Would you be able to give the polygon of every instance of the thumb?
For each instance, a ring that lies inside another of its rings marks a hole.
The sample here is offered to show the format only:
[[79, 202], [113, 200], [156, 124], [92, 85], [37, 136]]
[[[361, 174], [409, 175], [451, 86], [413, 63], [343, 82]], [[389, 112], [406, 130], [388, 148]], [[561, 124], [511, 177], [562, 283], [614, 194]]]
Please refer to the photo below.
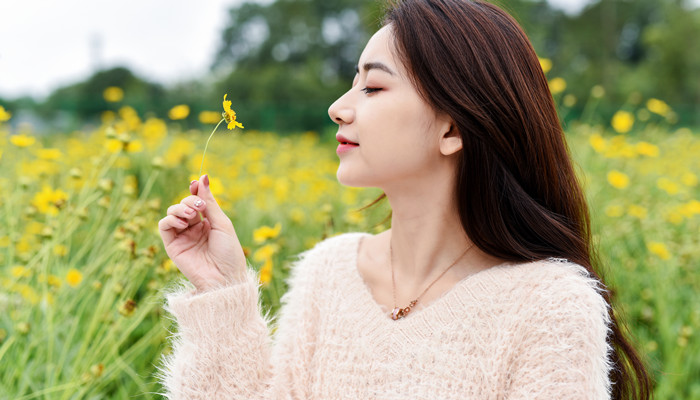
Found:
[[222, 229], [231, 225], [231, 223], [229, 219], [217, 203], [209, 187], [209, 179], [207, 173], [198, 180], [197, 196], [203, 199], [207, 203], [203, 215], [209, 219], [212, 229]]

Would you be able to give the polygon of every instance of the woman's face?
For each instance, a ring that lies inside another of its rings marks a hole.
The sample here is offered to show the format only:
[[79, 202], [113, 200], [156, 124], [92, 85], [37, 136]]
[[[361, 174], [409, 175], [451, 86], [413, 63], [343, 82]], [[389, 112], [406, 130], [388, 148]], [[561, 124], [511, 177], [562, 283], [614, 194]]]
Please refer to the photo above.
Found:
[[341, 161], [336, 175], [340, 183], [348, 186], [390, 188], [396, 186], [413, 185], [424, 179], [434, 179], [437, 164], [443, 162], [445, 155], [441, 154], [441, 137], [450, 130], [451, 120], [444, 116], [439, 116], [420, 96], [410, 81], [408, 73], [402, 64], [395, 56], [391, 26], [384, 26], [370, 39], [360, 57], [357, 74], [350, 89], [329, 107], [329, 117], [340, 126], [336, 137], [341, 142], [346, 140], [359, 145], [338, 145], [338, 155]]

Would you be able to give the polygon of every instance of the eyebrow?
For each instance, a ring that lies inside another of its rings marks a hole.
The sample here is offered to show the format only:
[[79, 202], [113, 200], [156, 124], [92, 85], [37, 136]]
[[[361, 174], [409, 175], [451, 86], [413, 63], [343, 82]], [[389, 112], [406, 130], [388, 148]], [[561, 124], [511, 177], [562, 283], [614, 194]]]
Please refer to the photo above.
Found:
[[[395, 74], [394, 73], [389, 67], [382, 63], [378, 62], [368, 62], [370, 63], [365, 63], [363, 66], [363, 70], [368, 72], [369, 71], [373, 69], [377, 69], [385, 72], [393, 76]], [[359, 73], [359, 67], [357, 64], [355, 67], [356, 72]]]

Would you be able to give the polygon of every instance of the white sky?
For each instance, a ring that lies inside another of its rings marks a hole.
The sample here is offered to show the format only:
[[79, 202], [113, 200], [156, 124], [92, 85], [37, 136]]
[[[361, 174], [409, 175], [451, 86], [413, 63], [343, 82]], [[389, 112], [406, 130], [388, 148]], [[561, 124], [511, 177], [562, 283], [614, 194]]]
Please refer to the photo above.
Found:
[[[106, 68], [124, 64], [138, 75], [156, 82], [166, 84], [180, 80], [202, 76], [208, 69], [218, 46], [221, 29], [227, 21], [226, 11], [231, 5], [240, 4], [241, 0], [0, 0], [0, 97], [12, 98], [24, 95], [43, 97], [58, 87], [85, 79], [99, 67]], [[575, 12], [592, 0], [550, 0], [551, 3], [570, 12]], [[700, 5], [700, 0], [693, 0], [694, 4]]]

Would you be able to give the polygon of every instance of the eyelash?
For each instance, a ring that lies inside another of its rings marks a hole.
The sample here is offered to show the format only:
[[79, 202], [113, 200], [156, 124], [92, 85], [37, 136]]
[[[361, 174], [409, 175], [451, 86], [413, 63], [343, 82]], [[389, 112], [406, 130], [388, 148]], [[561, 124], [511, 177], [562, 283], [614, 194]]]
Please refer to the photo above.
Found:
[[369, 94], [383, 90], [380, 88], [372, 88], [366, 87], [360, 90], [364, 92], [364, 93], [369, 95]]

